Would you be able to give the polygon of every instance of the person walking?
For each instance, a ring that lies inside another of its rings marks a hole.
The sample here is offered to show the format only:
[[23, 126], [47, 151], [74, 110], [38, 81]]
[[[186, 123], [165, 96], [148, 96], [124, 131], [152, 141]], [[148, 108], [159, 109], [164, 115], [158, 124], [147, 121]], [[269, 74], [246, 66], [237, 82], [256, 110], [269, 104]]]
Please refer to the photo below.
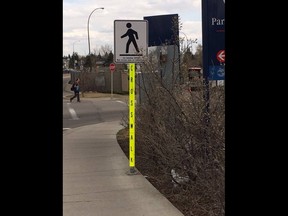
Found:
[[72, 102], [74, 98], [77, 98], [77, 102], [80, 102], [80, 94], [79, 96], [80, 90], [80, 78], [77, 78], [75, 82], [73, 83], [72, 88], [74, 92], [74, 95], [70, 98], [70, 102]]

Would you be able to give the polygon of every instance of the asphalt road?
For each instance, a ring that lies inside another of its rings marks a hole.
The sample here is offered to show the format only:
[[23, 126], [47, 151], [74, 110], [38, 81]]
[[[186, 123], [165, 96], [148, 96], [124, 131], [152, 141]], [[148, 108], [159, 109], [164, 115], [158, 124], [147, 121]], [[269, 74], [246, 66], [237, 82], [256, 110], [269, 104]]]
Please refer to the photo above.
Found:
[[89, 98], [81, 97], [81, 101], [82, 102], [78, 103], [75, 98], [70, 104], [70, 98], [74, 93], [70, 91], [70, 84], [68, 84], [69, 80], [70, 80], [70, 76], [65, 74], [63, 77], [63, 130], [71, 128], [100, 123], [113, 121], [124, 118], [128, 114], [128, 110], [127, 101], [124, 99], [113, 97], [109, 94], [102, 96], [98, 98]]

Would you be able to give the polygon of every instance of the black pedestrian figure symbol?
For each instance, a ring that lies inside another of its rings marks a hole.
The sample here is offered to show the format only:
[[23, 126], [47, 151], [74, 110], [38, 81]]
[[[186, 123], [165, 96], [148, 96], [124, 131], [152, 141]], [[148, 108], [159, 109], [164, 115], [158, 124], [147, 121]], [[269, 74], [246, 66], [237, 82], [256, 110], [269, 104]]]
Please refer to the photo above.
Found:
[[[132, 42], [137, 52], [139, 53], [139, 49], [137, 44], [135, 38], [138, 40], [138, 34], [135, 30], [131, 29], [132, 25], [131, 23], [127, 23], [126, 26], [128, 29], [126, 33], [121, 36], [121, 38], [123, 38], [127, 36], [128, 36], [129, 39], [128, 40], [126, 44], [126, 53], [129, 53], [129, 47], [131, 43]], [[135, 34], [135, 37], [134, 36]]]

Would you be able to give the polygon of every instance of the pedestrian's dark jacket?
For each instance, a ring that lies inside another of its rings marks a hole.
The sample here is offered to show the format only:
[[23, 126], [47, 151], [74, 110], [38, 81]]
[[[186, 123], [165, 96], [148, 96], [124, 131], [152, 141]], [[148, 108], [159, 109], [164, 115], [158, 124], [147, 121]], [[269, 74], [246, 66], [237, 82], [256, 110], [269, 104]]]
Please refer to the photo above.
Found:
[[80, 92], [80, 88], [79, 84], [75, 82], [73, 85], [74, 87], [74, 91], [75, 93], [79, 93]]

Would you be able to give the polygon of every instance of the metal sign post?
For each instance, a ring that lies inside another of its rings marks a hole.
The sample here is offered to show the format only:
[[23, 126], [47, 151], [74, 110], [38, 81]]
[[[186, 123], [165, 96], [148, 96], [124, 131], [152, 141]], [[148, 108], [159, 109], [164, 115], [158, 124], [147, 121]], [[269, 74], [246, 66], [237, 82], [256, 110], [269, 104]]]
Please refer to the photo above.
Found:
[[136, 174], [138, 173], [135, 168], [135, 102], [136, 104], [135, 95], [136, 91], [135, 70], [135, 63], [143, 63], [148, 56], [148, 20], [114, 20], [114, 63], [129, 63], [129, 165], [130, 169], [128, 174]]
[[136, 174], [137, 172], [135, 169], [135, 63], [130, 63], [129, 66], [129, 168], [130, 166], [129, 174]]
[[113, 99], [113, 77], [115, 69], [115, 67], [116, 67], [114, 63], [111, 63], [109, 66], [111, 77], [111, 99]]

